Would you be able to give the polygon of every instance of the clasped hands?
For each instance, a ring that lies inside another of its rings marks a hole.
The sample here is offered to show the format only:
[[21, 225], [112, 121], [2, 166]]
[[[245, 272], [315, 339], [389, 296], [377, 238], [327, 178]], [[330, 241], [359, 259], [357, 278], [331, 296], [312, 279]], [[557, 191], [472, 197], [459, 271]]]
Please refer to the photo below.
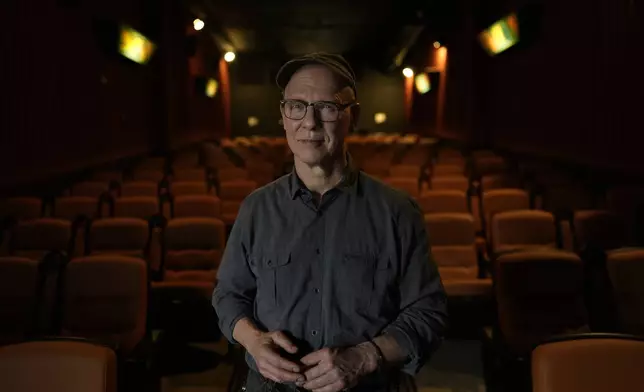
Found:
[[278, 352], [280, 347], [289, 353], [293, 354], [297, 353], [297, 348], [282, 331], [261, 333], [245, 348], [254, 359], [259, 371], [264, 377], [279, 383], [293, 382], [298, 386], [314, 392], [335, 392], [344, 390], [355, 386], [361, 378], [377, 370], [378, 364], [378, 353], [375, 347], [369, 343], [343, 348], [325, 348], [302, 357], [299, 364], [281, 357]]

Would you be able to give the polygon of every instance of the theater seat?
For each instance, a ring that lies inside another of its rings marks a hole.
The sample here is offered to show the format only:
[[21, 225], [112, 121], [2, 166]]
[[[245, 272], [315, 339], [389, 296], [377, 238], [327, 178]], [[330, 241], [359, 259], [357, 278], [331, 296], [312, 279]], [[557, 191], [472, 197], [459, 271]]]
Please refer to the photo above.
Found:
[[459, 190], [464, 192], [468, 192], [469, 188], [469, 181], [466, 177], [462, 176], [447, 176], [443, 177], [433, 177], [431, 180], [431, 189], [436, 190]]
[[432, 170], [432, 177], [458, 176], [463, 175], [463, 167], [459, 165], [451, 164], [436, 164]]
[[71, 187], [70, 194], [71, 196], [84, 197], [90, 197], [96, 199], [98, 199], [100, 196], [109, 191], [109, 183], [104, 181], [84, 181], [76, 184]]
[[[0, 258], [0, 321], [0, 345], [21, 341], [33, 330], [36, 313], [38, 279], [39, 281], [39, 261], [22, 257], [9, 256]], [[0, 372], [5, 368], [0, 367]], [[0, 384], [2, 378], [0, 375]]]
[[494, 215], [501, 212], [521, 210], [530, 210], [530, 197], [526, 191], [518, 189], [497, 189], [499, 190], [484, 191], [482, 197], [482, 205], [484, 221], [486, 222], [485, 230], [489, 237], [491, 237], [491, 223]]
[[16, 225], [12, 231], [11, 240], [9, 251], [12, 255], [40, 260], [47, 254], [53, 251], [61, 252], [67, 254], [72, 248], [72, 226], [70, 222], [65, 220], [48, 218], [42, 218], [33, 220], [20, 222]]
[[622, 391], [627, 392], [644, 390], [644, 372], [642, 372], [642, 363], [644, 363], [644, 341], [640, 338], [618, 335], [590, 334], [559, 339], [539, 345], [532, 353], [532, 375], [534, 392], [589, 392]]
[[498, 213], [493, 216], [491, 228], [492, 234], [492, 252], [496, 254], [523, 249], [546, 248], [557, 248], [557, 236], [554, 216], [548, 212], [533, 210], [519, 210]]
[[419, 197], [419, 188], [417, 179], [407, 178], [394, 178], [390, 177], [383, 180], [389, 186], [406, 193], [410, 196], [414, 198]]
[[203, 181], [183, 181], [173, 182], [171, 186], [171, 193], [174, 197], [186, 195], [206, 195], [215, 193], [213, 189], [209, 190], [207, 184]]
[[644, 249], [640, 248], [624, 249], [619, 249], [608, 252], [606, 265], [612, 286], [614, 300], [617, 311], [618, 327], [620, 332], [633, 334], [644, 335]]
[[430, 190], [422, 193], [417, 201], [421, 209], [425, 214], [436, 213], [470, 213], [466, 192], [458, 190]]
[[218, 197], [209, 195], [185, 195], [185, 196], [176, 196], [173, 201], [174, 209], [174, 218], [200, 217], [215, 218], [221, 218], [221, 201]]
[[96, 198], [90, 197], [79, 197], [74, 196], [70, 197], [62, 197], [56, 199], [53, 214], [52, 214], [54, 218], [64, 219], [73, 222], [82, 217], [89, 219], [93, 219], [99, 217], [99, 202]]
[[487, 296], [492, 294], [492, 279], [478, 279], [483, 271], [479, 271], [479, 257], [477, 250], [474, 218], [469, 214], [449, 213], [425, 214], [426, 226], [432, 251], [432, 256], [438, 267], [446, 292], [448, 296]]
[[627, 241], [627, 237], [625, 225], [622, 218], [617, 214], [613, 212], [605, 210], [583, 210], [574, 212], [573, 223], [576, 249], [581, 250], [590, 246], [605, 250], [612, 250], [626, 245]]
[[94, 221], [90, 228], [87, 244], [87, 250], [89, 254], [118, 254], [139, 257], [145, 257], [148, 248], [149, 230], [149, 225], [145, 220], [134, 218], [107, 218]]
[[146, 328], [148, 294], [147, 271], [146, 261], [139, 258], [116, 255], [96, 255], [71, 260], [66, 268], [63, 301], [63, 317], [60, 335], [89, 338], [106, 344], [127, 355], [143, 340]]
[[41, 199], [33, 197], [16, 197], [3, 200], [0, 200], [0, 219], [11, 218], [17, 221], [24, 220], [36, 219], [41, 217], [43, 212], [43, 204]]
[[389, 172], [389, 176], [396, 178], [409, 178], [417, 181], [419, 179], [421, 172], [420, 165], [409, 165], [401, 164], [399, 165], [395, 165], [391, 166]]
[[232, 181], [245, 180], [249, 179], [249, 173], [246, 169], [235, 167], [228, 167], [226, 168], [222, 168], [218, 170], [217, 177], [220, 183]]
[[232, 224], [235, 220], [242, 201], [256, 188], [256, 184], [254, 181], [242, 180], [237, 181], [232, 181], [222, 182], [220, 188], [220, 197], [222, 201], [222, 213], [223, 219], [226, 224]]
[[122, 197], [116, 200], [114, 210], [114, 217], [125, 217], [138, 218], [148, 220], [160, 214], [159, 200], [154, 197], [138, 196], [136, 197]]
[[129, 181], [131, 182], [126, 182], [121, 185], [120, 194], [121, 197], [137, 197], [142, 196], [153, 197], [157, 197], [159, 193], [159, 187], [158, 182], [150, 181]]
[[203, 281], [213, 283], [213, 288], [216, 276], [216, 270], [219, 264], [225, 244], [226, 231], [224, 222], [214, 218], [180, 218], [169, 221], [165, 231], [165, 281]]
[[543, 339], [564, 333], [581, 332], [588, 332], [588, 317], [584, 299], [584, 280], [582, 260], [574, 253], [554, 249], [524, 250], [502, 255], [494, 261], [495, 281], [494, 287], [497, 304], [498, 322], [501, 335], [505, 344], [514, 355], [521, 356], [528, 354]]
[[52, 341], [38, 341], [21, 343], [0, 348], [0, 390], [4, 392], [34, 392], [38, 391], [57, 392], [117, 392], [117, 362], [115, 353], [109, 348], [87, 342], [77, 341], [54, 340]]

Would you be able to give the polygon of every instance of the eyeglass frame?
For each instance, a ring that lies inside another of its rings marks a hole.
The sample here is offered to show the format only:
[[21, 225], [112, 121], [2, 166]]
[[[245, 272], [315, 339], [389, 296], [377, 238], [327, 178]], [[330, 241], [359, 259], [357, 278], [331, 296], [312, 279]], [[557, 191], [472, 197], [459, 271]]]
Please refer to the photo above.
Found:
[[348, 108], [359, 105], [359, 103], [355, 100], [349, 103], [343, 104], [331, 101], [320, 101], [308, 102], [303, 100], [293, 99], [281, 99], [280, 102], [280, 106], [282, 110], [287, 102], [296, 102], [304, 104], [306, 107], [304, 114], [300, 119], [296, 119], [289, 117], [284, 113], [285, 116], [290, 119], [295, 121], [299, 121], [305, 118], [308, 112], [308, 108], [317, 104], [323, 103], [324, 104], [330, 104], [336, 106], [338, 110], [338, 115], [335, 120], [325, 121], [319, 118], [319, 121], [328, 123], [337, 122], [340, 118], [340, 114]]

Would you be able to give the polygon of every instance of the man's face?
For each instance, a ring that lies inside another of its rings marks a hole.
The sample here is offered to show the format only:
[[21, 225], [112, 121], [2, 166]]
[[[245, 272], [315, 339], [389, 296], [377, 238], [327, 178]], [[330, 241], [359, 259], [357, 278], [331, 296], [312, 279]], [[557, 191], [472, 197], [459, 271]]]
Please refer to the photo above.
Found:
[[[323, 65], [308, 65], [299, 69], [292, 77], [285, 89], [284, 100], [293, 100], [294, 102], [284, 106], [282, 110], [282, 118], [287, 140], [290, 148], [296, 158], [306, 164], [312, 166], [321, 164], [327, 159], [342, 153], [344, 139], [348, 133], [351, 126], [351, 115], [348, 109], [338, 109], [333, 105], [318, 104], [318, 111], [312, 106], [305, 107], [307, 103], [324, 101], [344, 104], [353, 102], [353, 91], [347, 87], [340, 91], [337, 79], [332, 71]], [[298, 113], [303, 113], [303, 109], [307, 111], [302, 119], [294, 119], [289, 117], [299, 118]], [[332, 121], [327, 120], [335, 118], [334, 111], [338, 111], [336, 120]]]

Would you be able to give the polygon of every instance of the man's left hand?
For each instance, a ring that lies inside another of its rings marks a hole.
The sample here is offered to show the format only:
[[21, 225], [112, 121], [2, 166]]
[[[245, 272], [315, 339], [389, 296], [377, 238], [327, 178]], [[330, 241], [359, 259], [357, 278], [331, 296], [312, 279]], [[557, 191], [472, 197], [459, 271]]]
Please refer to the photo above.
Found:
[[361, 378], [375, 371], [378, 366], [378, 354], [375, 348], [370, 343], [344, 348], [326, 348], [312, 353], [302, 358], [301, 361], [304, 365], [311, 367], [304, 373], [307, 382], [298, 384], [299, 386], [314, 392], [335, 392], [356, 386]]

